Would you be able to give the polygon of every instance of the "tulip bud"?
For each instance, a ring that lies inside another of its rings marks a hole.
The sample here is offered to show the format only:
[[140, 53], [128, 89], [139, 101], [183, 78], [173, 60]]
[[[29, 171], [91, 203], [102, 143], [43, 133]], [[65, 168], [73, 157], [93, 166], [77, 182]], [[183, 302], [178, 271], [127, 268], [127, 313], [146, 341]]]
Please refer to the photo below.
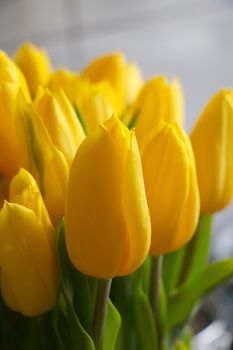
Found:
[[223, 89], [218, 92], [209, 102], [199, 118], [191, 133], [190, 137], [196, 161], [197, 173], [201, 204], [201, 212], [204, 214], [211, 214], [225, 208], [233, 198], [233, 89]]
[[113, 88], [115, 92], [123, 104], [129, 105], [136, 96], [142, 84], [142, 78], [141, 73], [137, 65], [126, 62], [124, 55], [121, 53], [114, 53], [112, 54], [103, 56], [98, 58], [90, 63], [86, 68], [83, 73], [83, 77], [93, 82], [108, 81]]
[[14, 84], [21, 89], [27, 101], [30, 101], [30, 95], [26, 81], [22, 73], [15, 63], [10, 59], [5, 52], [1, 51], [0, 52], [0, 83], [12, 83]]
[[2, 176], [10, 178], [16, 174], [19, 169], [18, 147], [15, 124], [15, 107], [18, 88], [16, 84], [8, 83], [0, 83], [0, 146], [0, 173]]
[[70, 258], [75, 267], [85, 274], [106, 279], [131, 273], [143, 262], [149, 250], [151, 234], [150, 227], [150, 219], [144, 189], [140, 158], [136, 140], [133, 131], [130, 131], [114, 116], [86, 138], [80, 146], [72, 163], [68, 185], [65, 219], [67, 249]]
[[62, 91], [53, 94], [47, 90], [45, 91], [39, 90], [36, 98], [34, 102], [34, 109], [37, 114], [41, 119], [49, 134], [53, 143], [64, 155], [66, 159], [69, 166], [70, 166], [77, 149], [82, 140], [84, 139], [85, 135], [81, 125], [72, 106], [67, 98]]
[[17, 105], [17, 114], [16, 123], [17, 136], [20, 141], [19, 156], [19, 163], [32, 174], [37, 181], [51, 219], [55, 227], [56, 223], [64, 214], [64, 201], [66, 190], [68, 174], [68, 165], [63, 154], [54, 145], [49, 135], [40, 118], [34, 113], [31, 105], [26, 104], [22, 96], [18, 96]]
[[143, 84], [143, 79], [142, 74], [139, 67], [136, 63], [127, 63], [125, 67], [125, 100], [126, 106], [130, 105], [134, 100], [139, 92]]
[[125, 123], [129, 124], [136, 114], [137, 116], [136, 135], [140, 148], [143, 141], [157, 124], [162, 120], [169, 122], [176, 122], [181, 125], [183, 120], [183, 96], [181, 86], [179, 80], [175, 79], [169, 84], [167, 80], [163, 75], [152, 79], [145, 83], [134, 103], [133, 103], [126, 116]]
[[121, 108], [120, 102], [111, 86], [107, 82], [93, 83], [88, 82], [83, 79], [80, 84], [76, 98], [76, 106], [80, 111], [85, 121], [86, 127], [88, 133], [93, 131], [97, 129], [100, 123], [102, 124], [112, 117], [113, 113], [119, 113]]
[[152, 233], [151, 254], [156, 256], [165, 253], [173, 251], [187, 243], [191, 238], [195, 230], [199, 216], [199, 197], [196, 177], [194, 157], [189, 139], [181, 129], [176, 125], [167, 123], [162, 121], [153, 131], [141, 151], [142, 157], [142, 163], [145, 186], [152, 224]]
[[44, 50], [37, 47], [29, 43], [25, 43], [17, 50], [15, 57], [15, 61], [16, 63], [23, 73], [25, 77], [28, 84], [31, 95], [34, 96], [39, 85], [40, 86], [46, 86], [49, 80], [51, 70], [51, 66], [48, 55]]
[[0, 257], [1, 279], [1, 292], [4, 300], [10, 308], [27, 316], [35, 316], [47, 311], [55, 305], [58, 285], [58, 279], [55, 255], [55, 233], [51, 223], [36, 183], [32, 176], [22, 169], [13, 179], [10, 186], [10, 203], [6, 201], [0, 213]]
[[67, 70], [61, 69], [59, 69], [51, 75], [50, 80], [48, 86], [50, 90], [54, 93], [54, 92], [58, 92], [62, 89], [68, 98], [72, 105], [74, 105], [76, 100], [77, 91], [79, 88], [80, 82], [80, 78], [77, 74]]

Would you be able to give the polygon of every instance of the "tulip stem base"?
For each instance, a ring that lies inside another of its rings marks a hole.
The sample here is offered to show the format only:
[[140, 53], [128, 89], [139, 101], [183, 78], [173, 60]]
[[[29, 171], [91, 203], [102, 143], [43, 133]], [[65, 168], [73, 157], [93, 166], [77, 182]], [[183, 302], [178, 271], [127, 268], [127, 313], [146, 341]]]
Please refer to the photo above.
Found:
[[161, 256], [151, 257], [151, 263], [150, 284], [150, 301], [155, 320], [155, 324], [159, 335], [160, 333], [159, 310], [159, 302], [160, 284], [162, 265], [162, 254]]
[[98, 281], [98, 287], [97, 294], [95, 311], [94, 318], [94, 339], [95, 349], [97, 350], [101, 350], [105, 328], [106, 318], [107, 313], [108, 301], [111, 285], [111, 279], [108, 280], [100, 279]]

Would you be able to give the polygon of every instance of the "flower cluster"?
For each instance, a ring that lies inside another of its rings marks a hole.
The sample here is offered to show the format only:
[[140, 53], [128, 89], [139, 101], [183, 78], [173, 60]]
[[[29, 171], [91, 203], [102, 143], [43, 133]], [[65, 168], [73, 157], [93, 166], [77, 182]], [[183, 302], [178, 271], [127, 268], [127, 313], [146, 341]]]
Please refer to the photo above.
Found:
[[[45, 51], [27, 43], [19, 48], [13, 59], [0, 51], [0, 245], [1, 295], [7, 307], [28, 317], [40, 315], [50, 310], [57, 310], [55, 333], [60, 340], [56, 340], [56, 349], [63, 349], [60, 344], [67, 337], [71, 343], [66, 349], [72, 349], [75, 341], [78, 349], [166, 349], [167, 336], [173, 329], [186, 321], [198, 299], [213, 287], [233, 275], [233, 262], [228, 259], [220, 270], [217, 279], [211, 282], [177, 315], [180, 299], [186, 298], [195, 281], [197, 285], [206, 274], [213, 276], [215, 270], [209, 272], [210, 265], [206, 265], [207, 250], [202, 254], [201, 246], [208, 246], [209, 236], [206, 232], [206, 218], [227, 206], [233, 198], [233, 89], [222, 89], [209, 101], [189, 136], [184, 132], [184, 105], [182, 88], [178, 79], [169, 82], [163, 75], [144, 82], [138, 65], [127, 61], [121, 52], [99, 57], [79, 73], [61, 69], [54, 71]], [[103, 297], [103, 282], [114, 278], [108, 308], [102, 304], [102, 331], [99, 300]], [[75, 335], [61, 335], [59, 323], [62, 318], [79, 325]], [[139, 331], [145, 329], [142, 323], [144, 313], [148, 312], [145, 319], [154, 324], [148, 338]], [[127, 295], [121, 292], [126, 281], [134, 291], [130, 303], [126, 305]], [[130, 326], [125, 313], [129, 305], [134, 309], [136, 324]], [[87, 289], [82, 290], [84, 281], [88, 284], [89, 300], [82, 305], [83, 297], [87, 298]], [[166, 301], [167, 317], [161, 311], [161, 298]], [[164, 254], [164, 265], [159, 277], [159, 258]], [[122, 322], [120, 332], [117, 321], [118, 315]], [[156, 287], [153, 277], [159, 282]], [[97, 280], [101, 282], [98, 291]]]

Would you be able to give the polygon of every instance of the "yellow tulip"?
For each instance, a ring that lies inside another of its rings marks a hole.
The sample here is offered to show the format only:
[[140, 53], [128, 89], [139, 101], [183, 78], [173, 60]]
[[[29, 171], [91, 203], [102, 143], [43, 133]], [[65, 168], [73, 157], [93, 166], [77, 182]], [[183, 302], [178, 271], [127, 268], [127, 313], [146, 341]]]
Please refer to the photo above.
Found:
[[115, 113], [120, 113], [121, 109], [121, 104], [116, 94], [111, 85], [107, 82], [93, 83], [84, 78], [80, 78], [77, 74], [64, 70], [60, 70], [55, 72], [51, 79], [49, 86], [52, 92], [56, 92], [62, 89], [74, 107], [78, 109], [84, 119], [86, 130], [88, 132], [94, 131], [100, 123], [104, 123], [108, 119]]
[[55, 255], [55, 233], [51, 223], [36, 183], [32, 176], [22, 169], [13, 179], [10, 186], [10, 202], [5, 202], [0, 214], [0, 257], [1, 279], [1, 291], [4, 301], [10, 308], [27, 316], [35, 316], [47, 311], [55, 305], [58, 286], [58, 278]]
[[53, 74], [50, 81], [49, 86], [52, 92], [57, 92], [62, 89], [69, 100], [82, 116], [85, 126], [85, 131], [88, 133], [94, 131], [100, 123], [104, 123], [106, 121], [115, 113], [120, 113], [121, 109], [121, 103], [112, 87], [107, 80], [99, 83], [94, 83], [84, 78], [79, 77], [77, 74], [64, 70], [59, 70]]
[[142, 76], [138, 66], [135, 64], [126, 62], [124, 55], [121, 53], [113, 53], [113, 54], [102, 56], [91, 62], [85, 69], [83, 73], [83, 77], [93, 82], [108, 81], [113, 88], [115, 92], [121, 101], [123, 105], [129, 105], [136, 96], [142, 84]]
[[195, 230], [199, 216], [199, 198], [194, 158], [190, 142], [188, 138], [178, 125], [168, 123], [161, 121], [148, 138], [141, 152], [142, 164], [145, 186], [152, 225], [152, 233], [151, 254], [155, 256], [175, 250], [187, 243], [191, 238]]
[[98, 128], [99, 124], [102, 124], [112, 117], [114, 113], [120, 113], [120, 102], [111, 86], [106, 82], [95, 83], [91, 83], [83, 79], [80, 84], [76, 97], [76, 101], [75, 105], [81, 113], [86, 125], [87, 133], [92, 132]]
[[57, 92], [53, 94], [48, 90], [44, 91], [41, 88], [38, 93], [34, 102], [34, 109], [37, 114], [41, 119], [49, 134], [53, 143], [64, 155], [66, 159], [69, 166], [70, 166], [77, 149], [82, 140], [84, 139], [85, 135], [81, 125], [72, 106], [67, 98], [62, 91]]
[[182, 89], [179, 80], [175, 79], [170, 84], [164, 76], [158, 76], [146, 82], [135, 101], [130, 108], [124, 120], [128, 125], [137, 114], [136, 135], [140, 147], [144, 140], [155, 126], [162, 120], [169, 122], [177, 122], [180, 126], [183, 121], [183, 98]]
[[19, 68], [20, 68], [24, 75], [28, 84], [31, 95], [34, 96], [37, 90], [38, 86], [46, 86], [49, 80], [51, 70], [51, 66], [49, 58], [46, 51], [30, 43], [24, 43], [17, 51], [15, 55], [15, 61]]
[[64, 201], [66, 190], [68, 175], [68, 164], [62, 152], [57, 149], [42, 122], [35, 114], [31, 105], [26, 104], [22, 96], [18, 96], [17, 109], [16, 127], [18, 139], [20, 140], [19, 155], [19, 161], [22, 167], [28, 170], [33, 175], [37, 182], [44, 199], [47, 208], [54, 226], [56, 225], [58, 220], [64, 215]]
[[150, 220], [144, 188], [140, 157], [134, 132], [129, 130], [114, 116], [86, 138], [80, 146], [77, 152], [71, 167], [68, 186], [65, 217], [66, 239], [68, 254], [75, 267], [85, 274], [105, 279], [128, 274], [134, 271], [144, 260], [150, 247], [151, 231]]
[[201, 202], [201, 212], [204, 214], [211, 214], [225, 208], [233, 198], [233, 89], [223, 89], [218, 92], [209, 102], [200, 116], [191, 133], [190, 137], [193, 148], [196, 161], [198, 182]]
[[75, 105], [77, 92], [79, 88], [80, 82], [80, 78], [78, 74], [64, 69], [60, 69], [51, 74], [50, 79], [48, 86], [49, 89], [53, 92], [58, 92], [62, 89], [68, 98], [72, 105]]
[[133, 102], [140, 90], [143, 85], [143, 79], [142, 74], [139, 67], [136, 63], [127, 63], [125, 67], [125, 100], [126, 106], [130, 105]]
[[10, 178], [16, 174], [19, 169], [18, 148], [18, 142], [16, 133], [15, 122], [15, 109], [17, 93], [18, 93], [18, 88], [16, 84], [8, 83], [0, 83], [0, 146], [0, 173], [2, 176]]
[[14, 63], [6, 53], [2, 51], [0, 51], [0, 83], [12, 83], [14, 84], [21, 89], [27, 101], [30, 101], [30, 95], [26, 81], [22, 73], [15, 63]]

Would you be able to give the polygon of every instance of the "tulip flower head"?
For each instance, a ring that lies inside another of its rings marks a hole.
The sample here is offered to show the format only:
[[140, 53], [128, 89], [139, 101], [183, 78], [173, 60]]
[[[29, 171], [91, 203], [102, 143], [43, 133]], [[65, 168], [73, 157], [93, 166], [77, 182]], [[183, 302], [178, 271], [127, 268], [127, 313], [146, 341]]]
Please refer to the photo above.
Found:
[[31, 95], [34, 96], [39, 86], [45, 87], [49, 80], [51, 70], [51, 66], [49, 58], [45, 50], [41, 49], [30, 43], [24, 43], [17, 51], [15, 57], [15, 61], [16, 63], [23, 73], [25, 77], [29, 87]]
[[55, 305], [58, 286], [58, 279], [55, 255], [55, 233], [47, 212], [36, 183], [32, 176], [22, 168], [13, 179], [10, 186], [10, 202], [5, 202], [0, 214], [0, 257], [1, 279], [1, 293], [4, 300], [10, 308], [27, 316], [35, 316], [47, 311]]
[[90, 81], [95, 82], [106, 81], [110, 83], [110, 84], [121, 101], [123, 105], [127, 105], [133, 101], [142, 85], [143, 79], [139, 67], [134, 63], [128, 63], [122, 53], [113, 53], [113, 54], [102, 56], [93, 61], [85, 68], [82, 76]]
[[145, 186], [152, 224], [152, 240], [150, 252], [155, 256], [176, 250], [182, 246], [190, 240], [195, 230], [199, 216], [199, 197], [197, 183], [194, 157], [189, 139], [178, 125], [174, 124], [170, 124], [162, 121], [153, 131], [145, 143], [144, 147], [141, 151], [142, 163]]
[[86, 138], [80, 146], [77, 152], [71, 167], [68, 186], [65, 216], [66, 239], [68, 254], [75, 267], [85, 274], [106, 279], [131, 273], [143, 262], [149, 250], [151, 234], [150, 219], [145, 194], [139, 153], [134, 133], [129, 131], [126, 126], [114, 116]]
[[158, 76], [146, 82], [140, 91], [135, 101], [129, 109], [125, 118], [125, 123], [129, 124], [134, 117], [137, 116], [136, 131], [136, 135], [140, 147], [144, 140], [162, 119], [168, 122], [175, 122], [182, 126], [183, 120], [183, 95], [181, 85], [178, 79], [174, 79], [170, 84], [164, 76]]
[[225, 89], [219, 91], [209, 102], [199, 118], [191, 133], [190, 137], [196, 161], [197, 173], [201, 204], [201, 212], [204, 214], [211, 214], [224, 208], [229, 204], [233, 197], [233, 89]]
[[99, 124], [102, 124], [108, 120], [115, 113], [119, 113], [121, 108], [120, 102], [111, 85], [107, 82], [92, 83], [84, 79], [82, 79], [76, 96], [76, 100], [75, 104], [76, 108], [80, 111], [85, 122], [87, 133], [95, 131], [98, 128]]
[[2, 177], [11, 178], [18, 172], [19, 168], [18, 146], [18, 142], [16, 128], [15, 113], [17, 96], [19, 89], [17, 85], [12, 83], [0, 83], [0, 141], [0, 173]]
[[84, 139], [85, 135], [81, 125], [75, 113], [74, 109], [68, 99], [61, 90], [52, 94], [48, 89], [44, 92], [41, 88], [38, 93], [34, 102], [34, 110], [41, 120], [48, 132], [54, 145], [63, 153], [66, 159], [69, 167], [71, 163], [78, 147], [82, 140]]
[[30, 101], [30, 95], [28, 87], [25, 79], [22, 73], [18, 67], [5, 52], [1, 51], [0, 52], [0, 83], [6, 83], [6, 82], [15, 84], [17, 87], [21, 89], [27, 101]]
[[74, 105], [76, 100], [77, 91], [79, 88], [80, 82], [80, 78], [78, 74], [74, 72], [72, 72], [68, 70], [62, 69], [60, 69], [51, 74], [50, 79], [48, 86], [51, 92], [58, 92], [62, 89], [65, 94], [68, 98], [72, 105]]
[[22, 95], [19, 95], [17, 102], [17, 114], [16, 123], [17, 136], [20, 141], [19, 156], [19, 161], [21, 165], [33, 175], [37, 182], [41, 192], [54, 227], [60, 218], [64, 215], [64, 201], [66, 190], [68, 175], [68, 164], [63, 154], [53, 143], [50, 136], [41, 119], [34, 113], [32, 105], [26, 103]]

